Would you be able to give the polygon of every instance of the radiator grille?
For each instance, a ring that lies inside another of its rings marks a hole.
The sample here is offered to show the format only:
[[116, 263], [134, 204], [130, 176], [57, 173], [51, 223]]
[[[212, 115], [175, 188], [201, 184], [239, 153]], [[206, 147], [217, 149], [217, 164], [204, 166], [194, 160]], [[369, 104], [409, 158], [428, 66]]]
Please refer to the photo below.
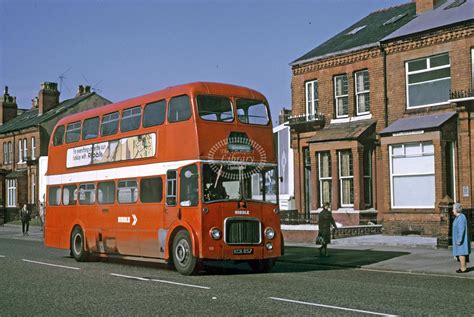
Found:
[[261, 227], [259, 219], [249, 218], [227, 218], [225, 221], [225, 242], [228, 244], [261, 244]]

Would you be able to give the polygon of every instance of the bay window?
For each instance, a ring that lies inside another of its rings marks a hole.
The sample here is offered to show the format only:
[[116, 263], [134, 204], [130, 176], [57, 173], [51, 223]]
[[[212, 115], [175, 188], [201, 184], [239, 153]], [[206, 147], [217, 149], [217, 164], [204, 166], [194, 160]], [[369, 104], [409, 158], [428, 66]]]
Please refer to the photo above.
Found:
[[434, 149], [432, 142], [419, 142], [415, 143], [398, 144], [390, 146], [390, 171], [391, 193], [391, 204], [392, 208], [434, 208], [435, 202], [435, 184]]
[[352, 154], [351, 150], [342, 150], [338, 152], [339, 170], [340, 201], [341, 207], [354, 207], [354, 185], [353, 162]]
[[331, 161], [330, 152], [319, 152], [318, 155], [318, 161], [319, 195], [319, 204], [321, 208], [325, 202], [331, 202], [332, 192], [332, 186], [331, 165]]

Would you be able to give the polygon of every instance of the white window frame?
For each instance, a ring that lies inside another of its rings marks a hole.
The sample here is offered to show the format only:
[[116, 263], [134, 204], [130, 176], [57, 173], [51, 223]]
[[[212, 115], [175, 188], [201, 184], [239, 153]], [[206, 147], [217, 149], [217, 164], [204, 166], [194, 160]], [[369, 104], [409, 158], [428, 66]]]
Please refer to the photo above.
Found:
[[471, 48], [471, 87], [474, 91], [474, 48]]
[[[306, 82], [305, 87], [306, 112], [307, 119], [314, 116], [317, 113], [319, 104], [319, 94], [317, 93], [318, 87], [318, 83], [317, 79], [312, 81]], [[315, 84], [316, 86], [316, 98], [314, 93], [315, 91]]]
[[34, 160], [36, 159], [35, 155], [36, 147], [35, 141], [35, 137], [31, 137], [31, 159]]
[[[348, 78], [347, 74], [345, 74], [341, 75], [335, 76], [333, 81], [334, 88], [335, 108], [336, 118], [347, 118], [349, 114], [349, 102], [348, 98], [349, 94], [349, 87]], [[344, 78], [345, 76], [347, 83], [347, 90], [346, 94], [337, 95], [337, 79], [340, 78]], [[345, 99], [343, 98], [347, 98], [347, 105], [348, 103], [347, 110], [348, 114], [339, 114], [338, 100], [341, 99]]]
[[[332, 167], [331, 154], [330, 152], [319, 152], [318, 155], [318, 169], [319, 189], [319, 203], [320, 207], [323, 207], [323, 195], [322, 186], [323, 182], [328, 181], [330, 181], [329, 182], [331, 186], [331, 197], [333, 188], [332, 183], [332, 175], [331, 171]], [[330, 164], [329, 168], [330, 172], [330, 176], [324, 178], [321, 174], [321, 155], [327, 153], [329, 156], [329, 160]]]
[[[439, 54], [427, 57], [411, 60], [405, 62], [406, 87], [406, 97], [407, 109], [414, 109], [426, 107], [430, 107], [440, 105], [447, 104], [449, 101], [449, 96], [447, 101], [429, 104], [414, 106], [410, 106], [409, 101], [410, 100], [409, 95], [409, 87], [426, 83], [430, 82], [434, 82], [451, 78], [451, 76], [447, 77], [439, 78], [434, 80], [430, 80], [419, 83], [409, 84], [409, 75], [417, 74], [451, 67], [450, 61], [448, 53]], [[430, 67], [431, 58], [440, 56], [442, 55], [448, 55], [449, 63], [450, 64], [434, 67]], [[419, 61], [421, 60], [426, 60], [427, 65], [426, 69], [409, 72], [408, 67], [409, 63]]]
[[35, 173], [32, 173], [31, 176], [31, 191], [30, 202], [31, 204], [35, 204], [36, 192], [36, 180]]
[[5, 142], [3, 144], [3, 156], [4, 164], [8, 164], [8, 144], [9, 143]]
[[27, 138], [24, 138], [23, 141], [23, 161], [26, 162], [28, 158], [28, 153]]
[[[435, 207], [433, 201], [433, 205], [429, 206], [428, 205], [424, 206], [423, 205], [419, 206], [394, 206], [394, 191], [393, 178], [399, 176], [428, 176], [433, 175], [435, 178], [435, 167], [433, 166], [433, 173], [421, 173], [399, 174], [393, 174], [393, 158], [398, 157], [407, 156], [406, 154], [405, 145], [409, 144], [418, 143], [421, 148], [422, 155], [412, 155], [417, 157], [426, 156], [434, 156], [435, 154], [433, 149], [433, 153], [423, 154], [423, 144], [431, 143], [434, 146], [433, 142], [429, 141], [421, 141], [419, 142], [410, 142], [398, 144], [391, 144], [389, 147], [389, 152], [390, 160], [389, 158], [390, 178], [390, 203], [392, 209], [432, 209]], [[393, 155], [393, 147], [401, 145], [403, 149], [403, 155]], [[436, 191], [436, 187], [434, 190]]]
[[6, 180], [7, 186], [7, 207], [16, 207], [16, 179], [8, 179]]
[[[370, 83], [369, 71], [367, 69], [361, 71], [355, 72], [354, 77], [354, 85], [356, 96], [356, 106], [357, 116], [366, 115], [366, 114], [370, 114]], [[359, 109], [359, 95], [363, 95], [361, 94], [367, 94], [369, 95], [368, 108], [369, 110], [367, 111], [360, 112]], [[360, 91], [358, 85], [359, 82], [357, 78], [358, 74], [364, 74], [362, 73], [366, 73], [369, 81], [369, 89], [366, 91], [364, 86]]]
[[[351, 149], [347, 149], [345, 150], [339, 150], [338, 153], [338, 174], [339, 180], [340, 206], [343, 207], [354, 207], [354, 204], [343, 204], [343, 180], [352, 180], [353, 187], [352, 185], [353, 194], [355, 197], [354, 175], [353, 156], [352, 151]], [[341, 175], [342, 167], [341, 152], [349, 152], [351, 153], [351, 157], [352, 171], [353, 171], [352, 175], [348, 176], [343, 176]]]
[[[364, 198], [364, 201], [365, 207], [368, 207], [373, 205], [373, 198], [374, 200], [372, 188], [373, 187], [372, 180], [372, 175], [373, 173], [372, 168], [373, 168], [372, 164], [373, 154], [372, 150], [371, 150], [367, 152], [367, 158], [364, 154], [364, 167], [363, 172], [364, 186], [364, 191], [365, 193], [368, 189], [365, 185], [365, 181], [368, 180], [368, 181], [371, 185], [369, 191], [370, 198], [371, 200], [369, 204]], [[365, 169], [365, 164], [368, 164], [368, 168], [369, 167], [367, 171]]]
[[18, 163], [23, 163], [23, 141], [21, 138], [18, 143], [19, 152], [18, 152], [19, 154]]

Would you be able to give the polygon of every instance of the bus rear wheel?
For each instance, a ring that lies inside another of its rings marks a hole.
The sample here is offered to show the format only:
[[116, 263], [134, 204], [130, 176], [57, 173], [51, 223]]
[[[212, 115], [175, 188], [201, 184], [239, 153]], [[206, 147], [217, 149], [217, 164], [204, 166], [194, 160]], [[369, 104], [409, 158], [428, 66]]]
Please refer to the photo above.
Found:
[[248, 261], [248, 263], [253, 272], [258, 273], [267, 273], [271, 271], [275, 263], [275, 259], [266, 259], [262, 260], [254, 260]]
[[76, 261], [80, 262], [84, 262], [88, 260], [88, 254], [85, 249], [85, 242], [84, 235], [82, 229], [78, 226], [76, 226], [73, 231], [71, 235], [70, 246], [70, 250], [73, 257], [74, 257]]
[[197, 258], [193, 255], [192, 250], [192, 243], [189, 234], [186, 230], [180, 230], [174, 238], [173, 243], [172, 253], [173, 261], [175, 267], [178, 272], [184, 275], [191, 275], [196, 273], [198, 268], [198, 262]]

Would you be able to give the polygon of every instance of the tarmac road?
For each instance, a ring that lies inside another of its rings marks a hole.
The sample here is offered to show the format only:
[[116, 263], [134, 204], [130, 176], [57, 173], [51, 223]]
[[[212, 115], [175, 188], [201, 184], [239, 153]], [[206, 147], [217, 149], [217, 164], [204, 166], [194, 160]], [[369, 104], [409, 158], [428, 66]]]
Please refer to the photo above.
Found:
[[[37, 239], [0, 234], [0, 316], [35, 314], [34, 315], [216, 315], [327, 315], [350, 316], [396, 315], [408, 316], [431, 315], [472, 316], [474, 309], [474, 282], [470, 276], [474, 272], [458, 275], [431, 274], [403, 271], [370, 270], [364, 266], [403, 258], [411, 252], [395, 251], [378, 251], [356, 260], [364, 264], [359, 268], [321, 262], [354, 257], [342, 249], [333, 249], [330, 257], [326, 260], [315, 256], [314, 248], [295, 246], [286, 247], [286, 256], [279, 260], [271, 274], [253, 274], [244, 263], [239, 265], [214, 263], [211, 272], [189, 277], [181, 275], [163, 265], [118, 261], [78, 263], [68, 256], [68, 251], [45, 248]], [[351, 252], [364, 252], [360, 250], [347, 250]]]

